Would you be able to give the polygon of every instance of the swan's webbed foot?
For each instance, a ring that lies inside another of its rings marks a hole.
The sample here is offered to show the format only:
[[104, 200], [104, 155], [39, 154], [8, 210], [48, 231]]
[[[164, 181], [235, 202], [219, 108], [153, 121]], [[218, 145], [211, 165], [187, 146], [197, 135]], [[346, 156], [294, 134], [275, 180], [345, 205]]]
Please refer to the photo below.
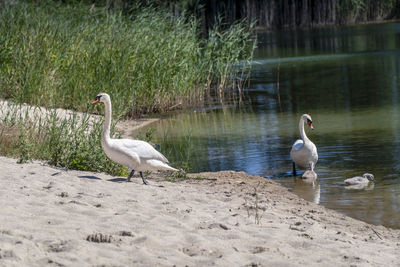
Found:
[[292, 164], [293, 167], [292, 168], [293, 176], [296, 176], [296, 166], [295, 162], [292, 162], [293, 166]]
[[144, 178], [143, 173], [144, 172], [139, 172], [143, 182], [143, 184], [148, 185], [148, 183], [146, 179]]
[[135, 172], [135, 170], [132, 170], [130, 174], [129, 174], [127, 178], [127, 182], [131, 182], [130, 181], [133, 176]]

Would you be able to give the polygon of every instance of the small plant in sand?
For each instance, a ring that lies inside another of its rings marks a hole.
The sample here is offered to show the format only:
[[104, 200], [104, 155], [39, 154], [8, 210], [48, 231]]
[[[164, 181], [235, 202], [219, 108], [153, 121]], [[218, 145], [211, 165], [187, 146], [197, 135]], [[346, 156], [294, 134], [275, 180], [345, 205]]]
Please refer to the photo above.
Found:
[[265, 208], [262, 208], [260, 205], [260, 197], [258, 191], [258, 187], [260, 186], [260, 182], [256, 185], [258, 186], [253, 187], [254, 191], [254, 193], [249, 194], [253, 197], [253, 201], [249, 201], [249, 200], [248, 196], [245, 196], [245, 201], [244, 205], [246, 209], [248, 217], [254, 216], [255, 224], [260, 225], [261, 223], [262, 214], [260, 214], [260, 210], [265, 211]]

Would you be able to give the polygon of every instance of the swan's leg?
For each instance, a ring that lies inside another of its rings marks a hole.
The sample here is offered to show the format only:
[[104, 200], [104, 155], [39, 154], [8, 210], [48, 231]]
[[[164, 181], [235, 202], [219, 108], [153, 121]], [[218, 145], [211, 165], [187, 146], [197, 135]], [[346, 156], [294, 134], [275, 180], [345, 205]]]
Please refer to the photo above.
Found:
[[127, 178], [127, 182], [130, 182], [130, 179], [133, 177], [135, 170], [132, 170], [130, 174], [129, 174]]
[[293, 168], [292, 169], [293, 173], [293, 176], [296, 176], [296, 167], [295, 162], [292, 162], [293, 166], [292, 164]]
[[143, 173], [144, 172], [139, 172], [143, 182], [145, 185], [148, 185], [148, 183], [146, 179], [144, 178]]

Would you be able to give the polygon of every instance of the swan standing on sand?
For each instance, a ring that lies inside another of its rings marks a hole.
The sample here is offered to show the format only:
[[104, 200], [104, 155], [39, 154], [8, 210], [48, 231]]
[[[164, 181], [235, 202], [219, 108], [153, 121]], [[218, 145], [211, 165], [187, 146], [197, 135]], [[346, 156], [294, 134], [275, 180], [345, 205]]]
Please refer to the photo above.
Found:
[[148, 143], [144, 141], [128, 139], [114, 139], [110, 138], [111, 117], [112, 111], [110, 96], [105, 93], [101, 93], [96, 96], [95, 100], [91, 102], [93, 104], [99, 102], [103, 102], [105, 105], [105, 119], [102, 132], [101, 144], [104, 151], [110, 159], [132, 170], [127, 179], [128, 183], [136, 170], [139, 172], [144, 184], [148, 184], [143, 175], [143, 171], [169, 170], [176, 171], [178, 170], [168, 165], [168, 160], [159, 152]]
[[296, 165], [301, 168], [305, 169], [309, 169], [311, 171], [304, 174], [309, 173], [315, 176], [314, 167], [318, 160], [318, 156], [317, 149], [315, 145], [306, 135], [304, 128], [304, 123], [307, 123], [311, 129], [313, 129], [311, 117], [307, 114], [303, 114], [300, 119], [299, 124], [299, 128], [301, 139], [298, 139], [293, 145], [290, 154], [290, 156], [293, 162], [293, 175], [296, 176]]

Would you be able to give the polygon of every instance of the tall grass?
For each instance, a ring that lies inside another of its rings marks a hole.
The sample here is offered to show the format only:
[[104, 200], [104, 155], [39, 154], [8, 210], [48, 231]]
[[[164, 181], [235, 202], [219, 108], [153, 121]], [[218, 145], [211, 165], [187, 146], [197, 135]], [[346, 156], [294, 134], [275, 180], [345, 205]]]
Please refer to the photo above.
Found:
[[164, 155], [169, 159], [173, 166], [179, 166], [179, 170], [180, 169], [186, 172], [190, 172], [193, 171], [190, 165], [194, 153], [193, 148], [194, 144], [192, 140], [192, 133], [188, 130], [184, 136], [185, 137], [179, 138], [179, 142], [171, 142], [169, 139], [168, 133], [164, 131], [163, 135], [160, 133], [156, 133], [156, 129], [152, 127], [147, 127], [144, 129], [142, 129], [136, 132], [135, 138], [149, 142], [155, 146]]
[[[60, 107], [81, 111], [88, 111], [87, 102], [103, 90], [112, 96], [114, 112], [117, 116], [134, 116], [139, 114], [166, 111], [176, 107], [183, 108], [204, 103], [204, 98], [211, 94], [212, 88], [216, 88], [220, 99], [225, 91], [234, 92], [238, 89], [242, 76], [235, 67], [240, 59], [249, 60], [255, 44], [249, 40], [249, 34], [241, 24], [233, 25], [228, 31], [221, 31], [217, 26], [210, 34], [209, 38], [205, 40], [199, 38], [196, 18], [171, 17], [166, 11], [149, 8], [138, 8], [129, 16], [103, 8], [72, 1], [68, 3], [45, 1], [36, 2], [16, 0], [0, 2], [0, 97], [19, 103], [26, 103], [51, 108], [52, 112], [39, 118], [32, 118], [33, 111], [26, 108], [23, 114], [18, 106], [10, 107], [11, 112], [0, 115], [0, 154], [18, 158], [21, 163], [33, 159], [44, 160], [55, 166], [91, 171], [102, 171], [117, 175], [125, 175], [125, 169], [109, 160], [103, 152], [100, 143], [101, 122], [90, 122], [88, 114], [82, 117], [76, 115], [66, 118], [59, 117], [53, 108]], [[181, 166], [189, 160], [190, 154], [182, 155]], [[181, 146], [189, 146], [191, 140], [187, 140]]]
[[76, 113], [66, 117], [61, 117], [57, 114], [56, 110], [52, 110], [45, 115], [31, 116], [38, 113], [34, 112], [34, 108], [28, 108], [22, 109], [17, 105], [11, 105], [4, 109], [9, 111], [1, 114], [0, 125], [0, 154], [6, 156], [18, 158], [18, 162], [23, 163], [32, 159], [43, 160], [55, 166], [88, 171], [105, 172], [115, 175], [127, 175], [124, 167], [114, 163], [106, 157], [102, 150], [100, 140], [102, 125], [102, 121], [89, 121], [89, 114], [79, 115]]
[[87, 101], [103, 90], [112, 96], [115, 113], [123, 116], [165, 111], [175, 107], [182, 107], [200, 104], [204, 101], [204, 96], [213, 86], [220, 89], [228, 88], [232, 91], [237, 90], [240, 79], [234, 65], [241, 59], [248, 59], [252, 56], [253, 42], [249, 42], [249, 34], [241, 24], [234, 25], [228, 31], [221, 31], [217, 26], [206, 41], [198, 37], [198, 24], [195, 18], [171, 17], [166, 11], [149, 8], [141, 8], [128, 16], [121, 13], [109, 11], [104, 8], [71, 2], [67, 4], [60, 2], [41, 1], [37, 3], [26, 1], [16, 0], [14, 4], [0, 3], [0, 97], [12, 99], [16, 101], [49, 107], [60, 107], [78, 110], [86, 110]]

